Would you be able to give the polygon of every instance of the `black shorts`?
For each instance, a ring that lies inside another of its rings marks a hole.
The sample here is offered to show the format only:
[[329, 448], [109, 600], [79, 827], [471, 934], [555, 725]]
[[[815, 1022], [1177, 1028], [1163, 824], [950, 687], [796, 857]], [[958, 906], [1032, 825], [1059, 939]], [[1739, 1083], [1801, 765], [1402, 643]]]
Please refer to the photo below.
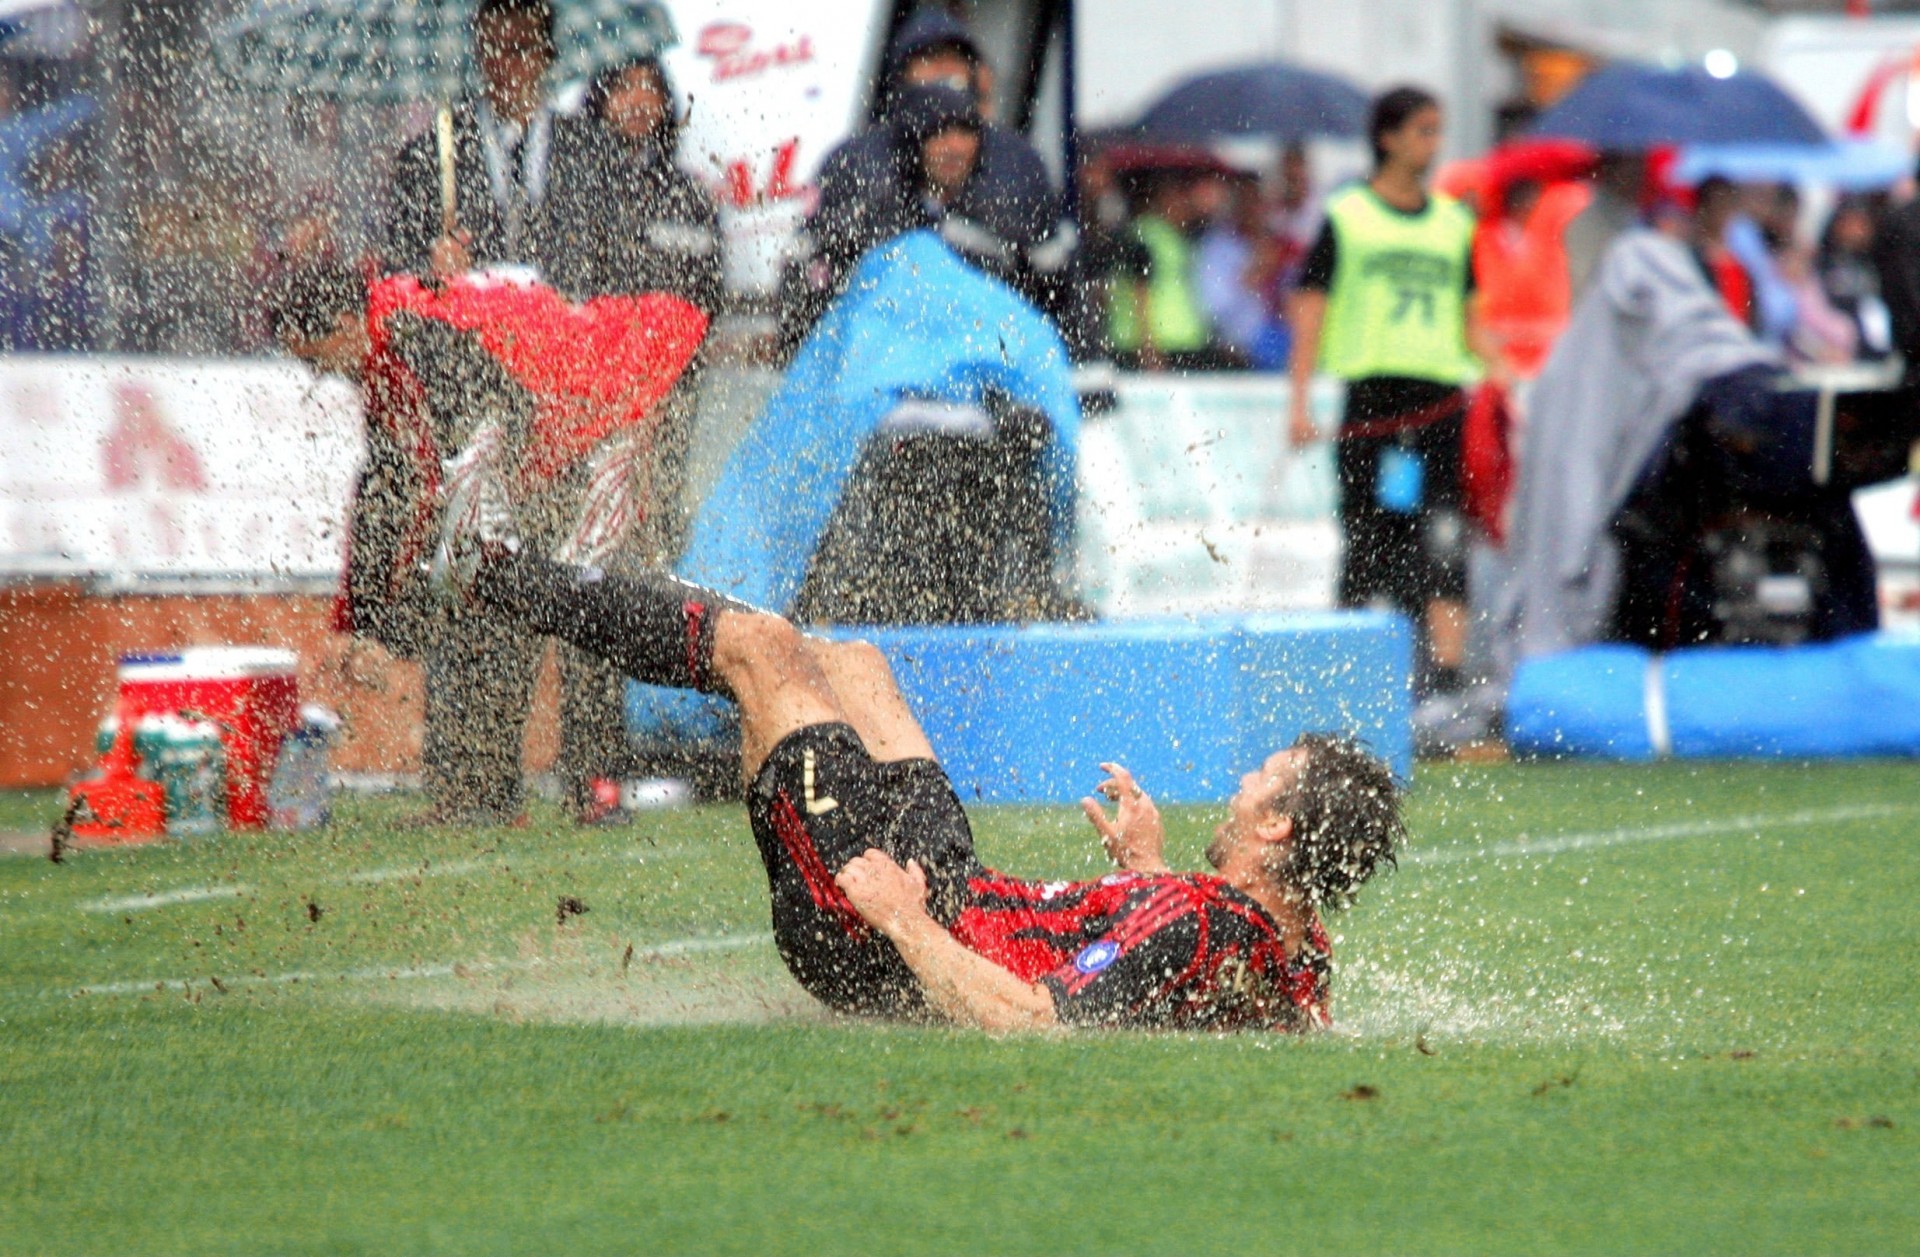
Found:
[[[1336, 456], [1345, 549], [1338, 594], [1342, 606], [1362, 606], [1383, 598], [1419, 620], [1427, 603], [1435, 599], [1462, 599], [1466, 596], [1461, 469], [1462, 412], [1395, 434], [1357, 435], [1353, 428], [1389, 421], [1396, 415], [1444, 406], [1460, 396], [1457, 387], [1414, 380], [1360, 380], [1351, 385]], [[1394, 509], [1382, 501], [1381, 474], [1389, 449], [1417, 458], [1422, 469], [1419, 502], [1410, 509]]]
[[833, 879], [848, 862], [871, 848], [883, 850], [902, 865], [916, 859], [928, 876], [930, 912], [950, 927], [965, 904], [970, 878], [980, 871], [967, 818], [943, 770], [931, 759], [876, 763], [851, 725], [831, 723], [805, 727], [787, 736], [772, 751], [747, 794], [748, 816], [769, 879], [775, 940], [783, 960], [802, 987], [835, 1010], [872, 1015], [912, 1015], [925, 1009], [920, 986], [888, 940], [864, 923]]

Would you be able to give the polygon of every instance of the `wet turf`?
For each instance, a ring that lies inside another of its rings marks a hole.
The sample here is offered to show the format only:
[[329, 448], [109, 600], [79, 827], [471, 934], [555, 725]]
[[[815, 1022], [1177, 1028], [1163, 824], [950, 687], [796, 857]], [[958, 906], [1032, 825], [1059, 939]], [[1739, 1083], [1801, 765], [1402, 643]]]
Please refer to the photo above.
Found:
[[[1408, 860], [1336, 925], [1336, 1034], [1312, 1040], [1105, 1036], [1015, 1041], [826, 1019], [786, 979], [765, 937], [764, 895], [743, 820], [731, 808], [657, 816], [627, 830], [581, 833], [542, 815], [533, 830], [459, 833], [399, 829], [418, 800], [349, 801], [333, 830], [0, 864], [0, 1252], [1188, 1252], [1902, 1251], [1920, 1231], [1920, 1033], [1910, 970], [1920, 942], [1920, 766], [1847, 766], [1423, 769]], [[1097, 847], [1076, 815], [1062, 809], [979, 812], [982, 854], [1014, 872], [1095, 873]], [[0, 797], [1, 828], [50, 820], [50, 795]], [[1175, 856], [1194, 857], [1211, 817], [1175, 813]]]

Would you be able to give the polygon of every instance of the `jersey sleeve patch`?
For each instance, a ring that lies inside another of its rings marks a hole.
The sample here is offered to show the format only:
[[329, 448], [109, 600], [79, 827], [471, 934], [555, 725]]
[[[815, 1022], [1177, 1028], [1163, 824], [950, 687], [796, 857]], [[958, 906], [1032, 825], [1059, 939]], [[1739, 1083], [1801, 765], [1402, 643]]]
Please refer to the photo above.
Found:
[[1109, 967], [1120, 956], [1120, 945], [1111, 939], [1101, 939], [1083, 949], [1075, 958], [1073, 964], [1075, 969], [1084, 976], [1097, 974]]

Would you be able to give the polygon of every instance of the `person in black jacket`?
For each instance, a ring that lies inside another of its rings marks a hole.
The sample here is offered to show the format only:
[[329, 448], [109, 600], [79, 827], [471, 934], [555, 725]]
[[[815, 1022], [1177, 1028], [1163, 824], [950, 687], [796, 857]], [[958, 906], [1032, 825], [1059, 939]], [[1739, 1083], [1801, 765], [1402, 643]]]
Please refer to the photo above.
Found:
[[474, 19], [474, 39], [483, 92], [452, 108], [454, 203], [450, 223], [444, 202], [438, 125], [431, 127], [401, 148], [393, 172], [380, 255], [387, 271], [444, 276], [501, 264], [527, 265], [544, 271], [569, 246], [546, 211], [559, 167], [582, 168], [579, 149], [593, 141], [590, 132], [575, 119], [558, 118], [547, 102], [548, 77], [556, 58], [549, 0], [481, 0]]
[[[680, 297], [713, 317], [722, 300], [722, 246], [717, 205], [705, 187], [677, 166], [680, 129], [669, 78], [657, 57], [643, 57], [605, 71], [591, 83], [581, 114], [591, 140], [575, 150], [590, 169], [555, 190], [549, 214], [556, 236], [571, 243], [557, 252], [549, 282], [576, 299], [599, 293], [665, 292]], [[684, 471], [701, 371], [697, 359], [670, 396], [655, 439], [653, 473], [657, 504], [635, 546], [655, 565], [671, 563], [685, 539]]]
[[[438, 126], [403, 147], [395, 168], [380, 258], [388, 272], [442, 278], [505, 265], [526, 267], [571, 300], [662, 287], [710, 308], [715, 286], [707, 269], [664, 264], [641, 243], [610, 250], [607, 239], [634, 230], [643, 188], [670, 182], [635, 174], [635, 158], [597, 115], [559, 117], [547, 102], [548, 77], [556, 59], [550, 0], [479, 0], [473, 29], [483, 91], [452, 109], [454, 205], [445, 211]], [[449, 603], [436, 608], [421, 632], [421, 656], [427, 673], [423, 775], [435, 819], [451, 823], [511, 822], [522, 813], [521, 744], [544, 644]], [[621, 715], [621, 679], [598, 660], [564, 646], [559, 652], [561, 690], [559, 774], [583, 823], [619, 817], [617, 779], [634, 767]], [[451, 413], [507, 407], [494, 371], [469, 339], [423, 320], [396, 334], [396, 347], [422, 381], [434, 411]], [[550, 497], [547, 524], [560, 535], [586, 489], [586, 459]], [[613, 553], [652, 549], [638, 530], [617, 540]], [[694, 230], [711, 227], [693, 209]], [[451, 460], [461, 451], [443, 447], [440, 457]]]
[[[934, 9], [910, 17], [890, 47], [879, 121], [827, 154], [818, 178], [819, 204], [795, 245], [795, 256], [783, 285], [783, 339], [791, 350], [836, 295], [860, 257], [876, 245], [915, 229], [933, 228], [964, 258], [1008, 283], [1054, 319], [1078, 357], [1087, 346], [1089, 321], [1077, 278], [1077, 230], [1062, 214], [1060, 201], [1042, 161], [1024, 138], [985, 119], [979, 97], [986, 62], [963, 23]], [[949, 128], [975, 135], [974, 156], [955, 186], [930, 194], [927, 141]]]

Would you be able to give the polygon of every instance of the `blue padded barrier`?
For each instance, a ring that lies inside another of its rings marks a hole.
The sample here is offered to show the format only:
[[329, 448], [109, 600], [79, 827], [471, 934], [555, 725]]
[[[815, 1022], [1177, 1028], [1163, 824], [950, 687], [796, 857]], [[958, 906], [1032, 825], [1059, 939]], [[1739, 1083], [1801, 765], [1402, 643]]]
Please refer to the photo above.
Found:
[[1701, 758], [1818, 758], [1920, 755], [1920, 636], [1876, 634], [1799, 647], [1699, 647], [1659, 656], [1638, 648], [1619, 646], [1588, 647], [1526, 662], [1518, 671], [1507, 701], [1508, 740], [1516, 753], [1641, 760], [1664, 755]]
[[1411, 631], [1404, 618], [1376, 612], [1331, 612], [1067, 625], [906, 627], [835, 630], [833, 636], [869, 639], [881, 649], [965, 802], [1067, 803], [1083, 797], [1098, 783], [1100, 761], [1121, 761], [1162, 802], [1203, 802], [1223, 799], [1234, 791], [1240, 776], [1304, 731], [1333, 730], [1360, 736], [1404, 777], [1411, 767], [1410, 697]]

